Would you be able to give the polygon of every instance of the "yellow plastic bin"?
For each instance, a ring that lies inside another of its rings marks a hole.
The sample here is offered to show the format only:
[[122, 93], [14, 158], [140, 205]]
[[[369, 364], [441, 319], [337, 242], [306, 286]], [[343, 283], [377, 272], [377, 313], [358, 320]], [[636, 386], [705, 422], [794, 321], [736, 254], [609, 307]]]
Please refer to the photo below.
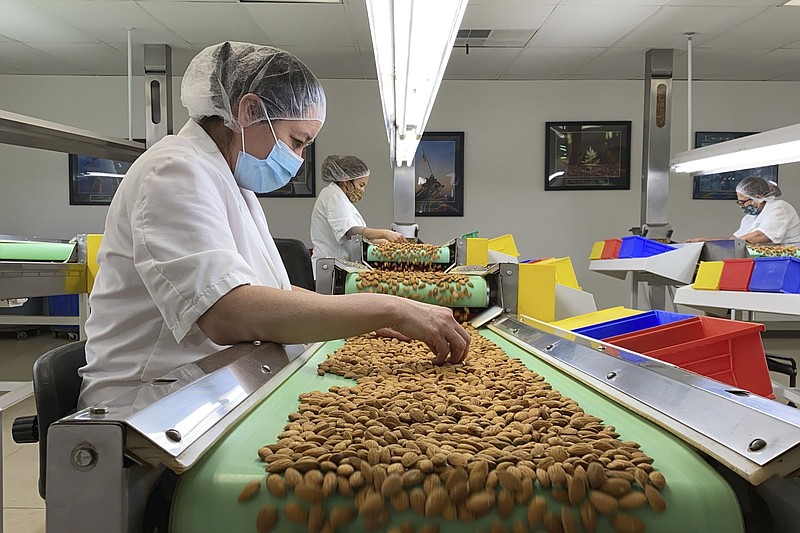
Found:
[[568, 330], [572, 330], [609, 321], [636, 315], [643, 313], [643, 311], [629, 309], [622, 306], [619, 306], [584, 314], [553, 322], [550, 324]]
[[693, 286], [694, 289], [703, 290], [719, 290], [720, 281], [723, 269], [724, 261], [701, 261], [698, 270]]
[[570, 287], [581, 290], [576, 277], [573, 266], [569, 257], [562, 258], [552, 258], [539, 261], [540, 264], [553, 264], [556, 268], [556, 283]]
[[605, 245], [605, 241], [596, 241], [593, 245], [589, 258], [591, 260], [601, 260], [602, 256], [603, 249]]
[[555, 265], [536, 263], [523, 263], [519, 265], [518, 308], [519, 314], [545, 322], [552, 322], [555, 318], [555, 301], [556, 269]]
[[514, 238], [510, 233], [502, 236], [494, 238], [488, 240], [488, 249], [517, 257], [520, 255], [515, 244]]

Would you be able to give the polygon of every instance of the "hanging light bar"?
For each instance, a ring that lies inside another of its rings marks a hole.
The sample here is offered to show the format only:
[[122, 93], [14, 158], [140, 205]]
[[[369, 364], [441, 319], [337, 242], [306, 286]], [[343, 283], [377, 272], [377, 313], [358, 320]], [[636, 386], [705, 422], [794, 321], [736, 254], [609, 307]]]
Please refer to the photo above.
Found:
[[391, 159], [399, 166], [403, 164], [411, 165], [420, 139], [423, 133], [444, 73], [468, 0], [367, 0], [367, 8], [386, 127], [389, 140]]
[[800, 161], [800, 124], [793, 125], [765, 132], [679, 153], [671, 161], [671, 171], [678, 173], [718, 173]]

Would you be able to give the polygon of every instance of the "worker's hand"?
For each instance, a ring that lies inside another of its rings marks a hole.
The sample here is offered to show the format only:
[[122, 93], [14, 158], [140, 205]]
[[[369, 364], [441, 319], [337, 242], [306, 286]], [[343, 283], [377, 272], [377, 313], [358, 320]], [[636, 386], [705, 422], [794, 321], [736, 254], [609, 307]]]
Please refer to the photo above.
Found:
[[391, 328], [381, 328], [375, 332], [378, 336], [390, 338], [394, 338], [403, 341], [411, 341], [411, 338], [398, 332]]
[[411, 338], [419, 340], [425, 343], [434, 355], [433, 364], [441, 364], [447, 362], [455, 364], [464, 360], [467, 356], [471, 338], [467, 332], [455, 319], [451, 309], [439, 306], [399, 298], [397, 304], [398, 315], [391, 327], [395, 331]]
[[380, 230], [380, 234], [378, 236], [379, 239], [384, 239], [389, 242], [396, 243], [400, 243], [405, 242], [405, 237], [401, 233], [386, 229], [384, 230]]

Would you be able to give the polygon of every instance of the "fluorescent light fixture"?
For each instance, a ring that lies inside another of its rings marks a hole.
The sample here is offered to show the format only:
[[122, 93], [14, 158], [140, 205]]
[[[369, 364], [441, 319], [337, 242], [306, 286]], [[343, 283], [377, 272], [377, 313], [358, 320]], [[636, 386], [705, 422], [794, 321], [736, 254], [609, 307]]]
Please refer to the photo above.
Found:
[[671, 161], [671, 171], [678, 173], [718, 173], [800, 161], [800, 124], [793, 125], [679, 153]]
[[398, 165], [411, 165], [420, 139], [423, 133], [439, 88], [468, 0], [366, 0], [385, 122], [389, 139], [391, 159]]
[[800, 7], [800, 0], [789, 0], [789, 1], [784, 3], [783, 5], [786, 6], [791, 6]]

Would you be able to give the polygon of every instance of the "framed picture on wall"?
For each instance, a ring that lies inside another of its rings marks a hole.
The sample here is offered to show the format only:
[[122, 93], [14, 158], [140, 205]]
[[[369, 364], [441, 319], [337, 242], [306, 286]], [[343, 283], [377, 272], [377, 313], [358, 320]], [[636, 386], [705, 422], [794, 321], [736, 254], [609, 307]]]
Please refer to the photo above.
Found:
[[257, 194], [258, 197], [278, 197], [282, 198], [301, 197], [315, 197], [315, 144], [310, 144], [305, 148], [303, 156], [304, 162], [295, 176], [291, 179], [287, 185], [275, 191], [269, 193]]
[[425, 132], [417, 148], [414, 160], [416, 182], [415, 183], [415, 216], [464, 217], [464, 132]]
[[630, 190], [630, 155], [631, 121], [582, 121], [580, 122], [546, 122], [545, 172], [545, 190]]
[[[778, 165], [769, 166], [721, 173], [697, 175], [693, 175], [693, 187], [692, 198], [708, 200], [733, 200], [737, 198], [735, 190], [739, 182], [743, 179], [750, 176], [758, 176], [770, 181], [777, 183], [778, 177]], [[705, 147], [710, 145], [752, 135], [757, 132], [699, 132], [695, 133], [695, 148]]]
[[[69, 154], [69, 193], [70, 205], [109, 205], [118, 187], [132, 163], [78, 154]], [[143, 143], [143, 140], [136, 140]]]

